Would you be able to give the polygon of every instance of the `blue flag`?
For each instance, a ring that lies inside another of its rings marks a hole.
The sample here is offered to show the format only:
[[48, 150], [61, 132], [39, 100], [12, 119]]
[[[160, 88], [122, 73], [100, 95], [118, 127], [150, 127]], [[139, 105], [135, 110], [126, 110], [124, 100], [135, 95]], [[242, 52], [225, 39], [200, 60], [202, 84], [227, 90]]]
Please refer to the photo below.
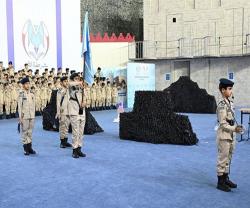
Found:
[[90, 42], [89, 26], [88, 21], [88, 12], [86, 12], [84, 22], [82, 37], [82, 56], [84, 61], [83, 68], [84, 79], [87, 83], [91, 85], [92, 84], [94, 79], [93, 78], [93, 70], [91, 53]]

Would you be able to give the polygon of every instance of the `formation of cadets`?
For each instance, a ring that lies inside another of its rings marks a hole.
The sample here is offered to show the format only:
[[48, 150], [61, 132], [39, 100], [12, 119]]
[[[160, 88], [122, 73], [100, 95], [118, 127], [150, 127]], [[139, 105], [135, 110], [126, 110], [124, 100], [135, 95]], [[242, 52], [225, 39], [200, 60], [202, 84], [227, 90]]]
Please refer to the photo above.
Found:
[[[70, 75], [76, 71], [70, 71], [67, 67], [64, 73], [60, 68], [56, 73], [55, 68], [51, 68], [51, 71], [47, 68], [42, 72], [38, 69], [33, 72], [29, 67], [27, 63], [22, 70], [15, 71], [11, 61], [10, 63], [9, 61], [7, 69], [3, 67], [3, 62], [0, 62], [0, 120], [5, 118], [7, 119], [14, 118], [18, 117], [18, 111], [17, 107], [18, 97], [19, 93], [22, 88], [21, 80], [26, 77], [28, 77], [30, 82], [31, 91], [35, 97], [35, 114], [36, 116], [40, 115], [43, 110], [49, 102], [51, 96], [52, 90], [57, 90], [61, 88], [61, 78], [64, 77], [70, 78]], [[85, 86], [86, 108], [93, 110], [99, 110], [112, 109], [116, 108], [117, 101], [118, 97], [118, 92], [116, 83], [112, 83], [107, 79], [101, 76], [101, 70], [99, 67], [94, 77], [94, 83], [90, 87], [86, 82]], [[83, 73], [78, 73], [81, 77]]]
[[[59, 68], [56, 74], [54, 67], [50, 71], [46, 68], [40, 76], [39, 68], [34, 72], [29, 68], [28, 64], [25, 64], [23, 69], [16, 72], [11, 62], [9, 62], [8, 67], [5, 69], [2, 62], [0, 62], [0, 119], [6, 118], [7, 119], [18, 117], [21, 133], [21, 138], [25, 155], [36, 154], [36, 152], [32, 147], [32, 132], [33, 132], [35, 116], [40, 115], [43, 110], [50, 101], [51, 95], [53, 90], [57, 90], [56, 118], [59, 119], [60, 148], [65, 148], [69, 147], [73, 149], [72, 156], [74, 158], [84, 157], [87, 155], [82, 152], [84, 130], [86, 117], [85, 110], [87, 108], [94, 110], [100, 110], [116, 108], [118, 96], [118, 92], [116, 84], [101, 76], [101, 70], [99, 67], [94, 77], [94, 82], [91, 87], [83, 81], [83, 73], [78, 73], [73, 70], [71, 71], [67, 68], [65, 72], [60, 69]], [[72, 145], [68, 141], [68, 132], [70, 124], [72, 128]]]

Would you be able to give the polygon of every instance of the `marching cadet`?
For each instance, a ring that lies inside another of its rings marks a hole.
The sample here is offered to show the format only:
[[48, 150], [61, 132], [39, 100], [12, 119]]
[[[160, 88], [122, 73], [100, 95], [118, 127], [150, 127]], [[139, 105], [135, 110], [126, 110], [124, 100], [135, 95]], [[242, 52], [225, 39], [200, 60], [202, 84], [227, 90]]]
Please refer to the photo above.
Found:
[[15, 81], [13, 80], [10, 87], [11, 97], [11, 118], [15, 118], [16, 117], [17, 105], [18, 95], [19, 95], [17, 91], [17, 86], [15, 85]]
[[91, 89], [91, 106], [92, 110], [96, 110], [96, 101], [97, 97], [95, 83], [93, 83]]
[[0, 80], [0, 120], [4, 119], [3, 118], [3, 112], [4, 98], [4, 87], [2, 82]]
[[114, 81], [112, 88], [112, 104], [113, 108], [116, 108], [118, 95], [118, 90], [115, 82]]
[[34, 94], [30, 92], [30, 86], [29, 79], [27, 78], [23, 78], [21, 82], [23, 86], [23, 90], [21, 91], [19, 95], [18, 104], [19, 122], [21, 126], [21, 130], [22, 134], [21, 136], [24, 150], [24, 155], [35, 154], [37, 153], [32, 149], [32, 132], [34, 127], [35, 109], [35, 98]]
[[235, 133], [241, 133], [243, 130], [242, 126], [237, 126], [235, 122], [236, 122], [234, 113], [233, 104], [230, 98], [232, 95], [232, 91], [234, 83], [232, 81], [225, 79], [220, 79], [219, 89], [221, 93], [222, 97], [218, 104], [217, 109], [218, 126], [217, 133], [217, 146], [218, 150], [217, 165], [217, 174], [218, 178], [217, 189], [227, 192], [231, 191], [231, 188], [237, 188], [237, 184], [234, 183], [229, 179], [230, 167], [232, 156], [235, 146]]
[[69, 101], [69, 96], [68, 81], [68, 77], [62, 77], [61, 80], [61, 87], [57, 92], [57, 107], [56, 120], [58, 117], [59, 121], [59, 127], [60, 139], [61, 143], [60, 144], [60, 148], [63, 148], [69, 147], [73, 146], [69, 143], [68, 142], [68, 133], [70, 122], [70, 118], [68, 109]]
[[108, 109], [111, 109], [112, 93], [112, 89], [110, 85], [110, 84], [109, 80], [107, 83], [106, 92], [106, 105]]
[[11, 103], [11, 92], [9, 83], [5, 83], [4, 88], [5, 88], [4, 93], [4, 103], [5, 107], [6, 119], [10, 119], [11, 117], [10, 118]]
[[83, 82], [79, 82], [80, 79], [78, 74], [77, 73], [73, 73], [70, 77], [69, 90], [70, 99], [69, 100], [69, 106], [68, 110], [69, 110], [70, 121], [72, 128], [72, 146], [73, 150], [72, 157], [74, 158], [85, 157], [86, 155], [81, 150], [83, 143], [83, 139], [85, 123], [85, 113], [86, 99], [84, 98], [83, 91]]

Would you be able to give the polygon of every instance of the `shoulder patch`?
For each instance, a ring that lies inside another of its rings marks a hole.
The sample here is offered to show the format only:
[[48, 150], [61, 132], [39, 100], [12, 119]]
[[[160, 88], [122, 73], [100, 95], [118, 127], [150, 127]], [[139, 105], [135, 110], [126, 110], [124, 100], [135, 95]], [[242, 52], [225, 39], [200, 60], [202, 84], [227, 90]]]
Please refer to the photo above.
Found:
[[218, 107], [224, 107], [226, 104], [227, 103], [223, 100], [218, 103]]

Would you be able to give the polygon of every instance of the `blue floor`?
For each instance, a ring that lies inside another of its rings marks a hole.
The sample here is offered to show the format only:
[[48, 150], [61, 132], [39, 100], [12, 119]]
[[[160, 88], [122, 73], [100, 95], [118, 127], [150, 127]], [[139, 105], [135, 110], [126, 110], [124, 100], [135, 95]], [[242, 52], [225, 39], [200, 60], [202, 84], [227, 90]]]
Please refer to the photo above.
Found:
[[221, 192], [215, 188], [217, 182], [215, 165], [216, 161], [215, 130], [213, 130], [215, 122], [215, 115], [189, 115], [194, 130], [201, 142], [196, 146], [156, 145], [120, 140], [118, 136], [118, 124], [111, 123], [116, 115], [115, 111], [108, 112], [95, 112], [94, 116], [106, 132], [85, 137], [85, 150], [87, 157], [83, 159], [72, 159], [71, 154], [71, 149], [59, 149], [58, 133], [42, 131], [41, 118], [36, 119], [33, 144], [34, 148], [40, 154], [32, 157], [24, 157], [18, 133], [16, 131], [16, 120], [10, 120], [0, 121], [0, 207], [16, 208], [48, 208], [53, 207], [70, 208], [74, 207], [85, 208], [184, 208], [190, 207], [195, 208], [250, 208], [250, 141], [238, 143], [232, 164], [231, 176], [238, 184], [239, 188], [230, 193]]

